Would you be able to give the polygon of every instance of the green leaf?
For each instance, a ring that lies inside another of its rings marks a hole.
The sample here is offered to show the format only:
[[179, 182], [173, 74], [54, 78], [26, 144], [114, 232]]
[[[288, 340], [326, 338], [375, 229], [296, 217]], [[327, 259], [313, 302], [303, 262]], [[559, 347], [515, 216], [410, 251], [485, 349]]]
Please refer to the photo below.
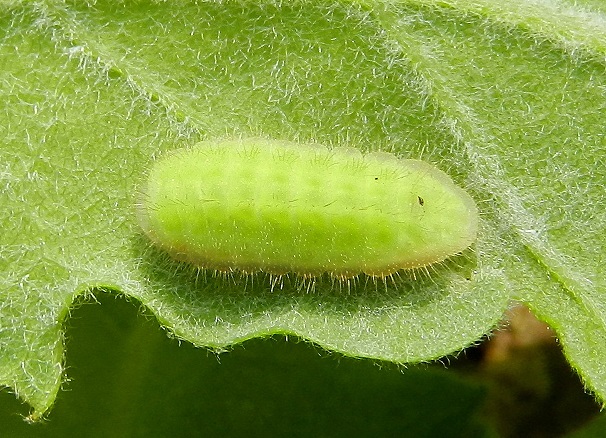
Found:
[[2, 435], [9, 437], [46, 438], [70, 436], [103, 437], [171, 437], [178, 431], [179, 436], [353, 436], [368, 437], [402, 435], [420, 437], [445, 436], [489, 436], [478, 415], [487, 392], [485, 386], [456, 376], [439, 365], [412, 367], [403, 371], [396, 366], [346, 358], [326, 353], [307, 343], [276, 338], [248, 341], [227, 354], [218, 357], [167, 337], [149, 314], [137, 315], [137, 305], [107, 294], [95, 294], [98, 304], [78, 306], [68, 324], [67, 341], [70, 382], [66, 383], [46, 421], [30, 425], [13, 413], [19, 409], [16, 400], [0, 400], [0, 420]]
[[566, 438], [597, 438], [606, 436], [606, 416], [602, 413], [584, 427], [572, 433], [566, 435]]
[[[402, 363], [432, 360], [464, 348], [492, 329], [513, 299], [526, 304], [555, 330], [568, 358], [600, 401], [606, 399], [606, 324], [604, 263], [604, 134], [606, 26], [600, 4], [515, 2], [441, 2], [419, 1], [371, 3], [263, 2], [95, 2], [6, 2], [0, 8], [0, 115], [0, 166], [0, 213], [4, 231], [0, 236], [0, 381], [33, 406], [35, 419], [52, 405], [64, 375], [62, 330], [75, 299], [95, 288], [118, 291], [139, 300], [176, 337], [220, 351], [248, 339], [275, 334], [293, 334], [346, 355]], [[155, 155], [205, 139], [232, 136], [259, 136], [392, 151], [404, 157], [424, 158], [451, 174], [478, 202], [482, 219], [480, 235], [474, 249], [426, 272], [405, 272], [385, 283], [362, 277], [345, 285], [323, 278], [306, 284], [289, 277], [276, 284], [262, 274], [251, 277], [217, 275], [177, 264], [150, 246], [136, 225], [133, 206], [141, 177]]]

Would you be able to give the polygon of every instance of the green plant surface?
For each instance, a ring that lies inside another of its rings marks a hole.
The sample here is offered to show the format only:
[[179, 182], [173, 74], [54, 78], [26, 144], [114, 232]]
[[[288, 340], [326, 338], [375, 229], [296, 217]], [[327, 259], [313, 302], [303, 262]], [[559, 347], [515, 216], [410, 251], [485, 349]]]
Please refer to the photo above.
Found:
[[569, 434], [565, 436], [568, 438], [601, 438], [606, 437], [606, 416], [602, 413], [586, 426], [584, 428]]
[[[419, 1], [347, 3], [301, 2], [85, 2], [82, 1], [3, 2], [0, 8], [0, 191], [0, 269], [0, 381], [33, 407], [32, 419], [38, 418], [52, 406], [65, 375], [63, 330], [75, 301], [95, 288], [110, 289], [137, 299], [176, 337], [219, 352], [250, 339], [278, 334], [293, 335], [347, 356], [372, 358], [399, 364], [429, 361], [462, 350], [490, 332], [513, 301], [523, 302], [554, 329], [571, 364], [600, 402], [606, 399], [606, 337], [604, 189], [605, 185], [606, 27], [603, 7], [597, 2], [501, 2]], [[276, 283], [262, 274], [250, 277], [216, 275], [176, 263], [152, 247], [136, 225], [134, 205], [141, 178], [156, 155], [203, 140], [238, 136], [254, 136], [394, 152], [403, 157], [425, 159], [451, 175], [477, 201], [481, 217], [478, 241], [470, 251], [426, 271], [406, 272], [384, 283], [363, 277], [343, 285], [324, 277], [311, 284], [288, 277]]]
[[487, 391], [485, 385], [458, 377], [440, 365], [411, 367], [405, 370], [393, 365], [352, 359], [324, 352], [308, 343], [280, 337], [247, 341], [229, 353], [218, 357], [167, 337], [148, 313], [138, 315], [137, 305], [108, 294], [95, 294], [97, 303], [78, 305], [67, 325], [67, 366], [71, 381], [66, 382], [46, 420], [27, 425], [16, 412], [27, 416], [27, 406], [20, 406], [11, 394], [0, 394], [0, 422], [3, 437], [49, 438], [71, 436], [104, 437], [240, 436], [323, 436], [415, 436], [490, 437], [478, 415]]

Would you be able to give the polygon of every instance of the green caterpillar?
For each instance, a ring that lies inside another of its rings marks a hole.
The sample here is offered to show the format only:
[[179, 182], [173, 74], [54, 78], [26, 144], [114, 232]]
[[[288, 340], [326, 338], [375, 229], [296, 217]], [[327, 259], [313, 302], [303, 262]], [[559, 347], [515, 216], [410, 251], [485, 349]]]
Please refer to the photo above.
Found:
[[168, 153], [154, 163], [141, 190], [141, 197], [138, 207], [138, 220], [144, 232], [154, 243], [177, 259], [202, 267], [224, 271], [240, 270], [247, 273], [262, 271], [278, 275], [293, 273], [311, 277], [327, 273], [337, 278], [349, 278], [362, 272], [374, 277], [386, 277], [398, 270], [423, 267], [443, 260], [468, 248], [476, 239], [478, 220], [477, 208], [471, 197], [440, 170], [423, 161], [400, 159], [389, 153], [371, 153], [364, 155], [354, 148], [335, 148], [259, 139], [242, 139], [217, 142], [202, 142], [193, 147]]

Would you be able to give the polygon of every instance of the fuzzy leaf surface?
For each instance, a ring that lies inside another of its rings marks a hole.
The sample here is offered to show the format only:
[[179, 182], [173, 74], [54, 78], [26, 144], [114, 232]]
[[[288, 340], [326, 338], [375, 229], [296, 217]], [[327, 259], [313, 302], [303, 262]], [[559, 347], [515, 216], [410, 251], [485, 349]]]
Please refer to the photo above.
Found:
[[[493, 329], [512, 300], [523, 302], [555, 330], [572, 365], [602, 401], [606, 396], [605, 214], [604, 202], [606, 142], [603, 131], [606, 100], [606, 18], [599, 2], [531, 1], [492, 2], [432, 1], [372, 2], [137, 2], [127, 3], [51, 1], [5, 2], [0, 7], [0, 139], [0, 213], [4, 231], [0, 235], [0, 381], [33, 406], [36, 417], [50, 408], [63, 379], [63, 328], [75, 298], [94, 288], [116, 291], [139, 300], [176, 337], [219, 351], [251, 338], [290, 333], [347, 355], [403, 363], [433, 360], [471, 345]], [[149, 245], [136, 224], [134, 205], [142, 176], [156, 155], [206, 138], [257, 136], [387, 151], [432, 162], [450, 175], [478, 201], [482, 223], [475, 248], [425, 272], [405, 273], [385, 283], [363, 277], [342, 285], [320, 277], [311, 288], [290, 277], [273, 286], [269, 277], [218, 276], [175, 263]]]

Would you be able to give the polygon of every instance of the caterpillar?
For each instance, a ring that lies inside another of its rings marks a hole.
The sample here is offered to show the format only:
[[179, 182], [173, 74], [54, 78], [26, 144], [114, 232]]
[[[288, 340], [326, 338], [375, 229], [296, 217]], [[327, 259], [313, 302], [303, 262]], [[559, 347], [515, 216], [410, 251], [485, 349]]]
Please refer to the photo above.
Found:
[[377, 152], [364, 154], [353, 148], [323, 146], [255, 138], [202, 142], [192, 147], [171, 151], [153, 163], [141, 187], [137, 210], [138, 223], [153, 243], [177, 259], [202, 268], [250, 273], [260, 271], [278, 275], [293, 273], [311, 277], [327, 273], [336, 278], [347, 278], [363, 273], [375, 277], [386, 277], [399, 270], [423, 267], [439, 262], [466, 249], [477, 239], [478, 211], [474, 200], [445, 173], [425, 161], [398, 158], [391, 153]]

